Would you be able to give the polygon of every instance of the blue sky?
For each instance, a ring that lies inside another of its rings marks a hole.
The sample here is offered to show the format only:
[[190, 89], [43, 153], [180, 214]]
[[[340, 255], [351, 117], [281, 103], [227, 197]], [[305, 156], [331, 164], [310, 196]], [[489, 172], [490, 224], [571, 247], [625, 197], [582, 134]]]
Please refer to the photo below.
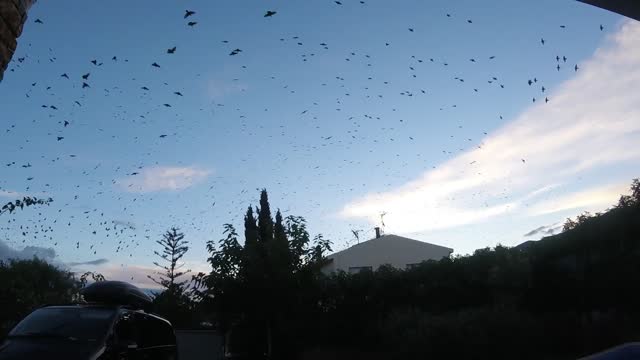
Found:
[[[41, 1], [32, 8], [14, 59], [0, 86], [2, 104], [0, 197], [7, 202], [23, 194], [52, 196], [53, 205], [1, 217], [1, 240], [18, 251], [26, 246], [53, 248], [60, 263], [109, 259], [96, 268], [114, 277], [135, 276], [140, 283], [151, 264], [155, 241], [169, 226], [181, 227], [193, 247], [186, 257], [193, 269], [205, 270], [204, 242], [221, 237], [222, 223], [240, 224], [247, 205], [256, 203], [259, 188], [268, 188], [274, 208], [307, 218], [312, 233], [324, 233], [340, 250], [352, 240], [351, 229], [362, 229], [368, 238], [383, 211], [387, 231], [451, 247], [459, 254], [499, 243], [514, 245], [530, 238], [522, 235], [540, 226], [554, 227], [566, 217], [612, 205], [637, 173], [639, 155], [632, 145], [639, 140], [639, 100], [632, 90], [640, 66], [637, 25], [617, 15], [573, 1], [490, 1], [480, 4], [476, 1], [341, 1], [288, 1], [90, 2], [69, 0], [61, 4]], [[268, 9], [278, 13], [269, 19], [262, 16]], [[184, 20], [186, 8], [197, 13]]]

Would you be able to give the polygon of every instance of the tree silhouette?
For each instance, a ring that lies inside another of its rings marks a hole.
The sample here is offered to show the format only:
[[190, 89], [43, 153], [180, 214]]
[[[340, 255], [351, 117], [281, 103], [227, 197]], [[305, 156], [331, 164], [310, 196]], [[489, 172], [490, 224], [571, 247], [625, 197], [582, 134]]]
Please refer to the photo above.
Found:
[[184, 290], [184, 286], [188, 280], [178, 281], [178, 278], [190, 272], [190, 270], [181, 271], [185, 264], [181, 260], [189, 249], [187, 240], [184, 240], [184, 234], [179, 232], [177, 228], [172, 228], [164, 234], [161, 240], [155, 242], [162, 247], [162, 252], [154, 251], [154, 254], [161, 258], [167, 264], [160, 264], [158, 261], [153, 263], [164, 271], [156, 272], [157, 278], [148, 274], [148, 278], [168, 291], [177, 295], [181, 295]]
[[25, 196], [22, 200], [18, 199], [14, 201], [7, 203], [0, 208], [0, 215], [6, 212], [12, 213], [14, 211], [18, 209], [24, 209], [25, 205], [26, 207], [36, 205], [47, 205], [53, 202], [53, 198], [41, 199], [34, 197]]

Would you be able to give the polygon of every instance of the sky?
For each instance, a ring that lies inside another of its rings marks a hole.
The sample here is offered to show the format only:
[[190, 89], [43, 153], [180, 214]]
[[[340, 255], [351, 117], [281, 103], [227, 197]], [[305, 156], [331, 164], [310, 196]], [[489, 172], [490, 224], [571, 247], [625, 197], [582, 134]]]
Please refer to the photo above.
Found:
[[[94, 2], [67, 0], [60, 2], [38, 1], [31, 10], [14, 57], [0, 85], [0, 165], [0, 202], [12, 201], [21, 196], [52, 197], [53, 204], [0, 215], [0, 256], [9, 257], [41, 256], [76, 271], [96, 270], [108, 277], [150, 286], [145, 274], [152, 272], [156, 242], [172, 225], [181, 228], [190, 244], [186, 265], [194, 271], [207, 271], [205, 242], [222, 238], [223, 223], [241, 226], [246, 206], [257, 204], [259, 189], [267, 188], [272, 208], [306, 218], [312, 235], [320, 233], [334, 241], [334, 250], [344, 249], [355, 241], [351, 230], [362, 230], [361, 238], [373, 237], [373, 227], [384, 225], [384, 231], [453, 248], [457, 255], [499, 244], [511, 246], [557, 232], [567, 216], [608, 209], [627, 190], [640, 165], [640, 24], [618, 15], [574, 1], [467, 1], [375, 0], [311, 1], [131, 1]], [[184, 19], [186, 9], [196, 13]]]

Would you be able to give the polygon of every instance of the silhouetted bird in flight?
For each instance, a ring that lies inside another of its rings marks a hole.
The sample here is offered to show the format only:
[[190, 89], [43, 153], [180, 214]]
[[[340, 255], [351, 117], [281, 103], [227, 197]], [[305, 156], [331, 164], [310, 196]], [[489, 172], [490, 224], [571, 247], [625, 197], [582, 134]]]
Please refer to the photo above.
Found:
[[541, 44], [544, 45], [545, 43], [545, 41], [542, 37], [541, 39]]
[[167, 135], [165, 134], [163, 134], [158, 137], [163, 138], [167, 137]]
[[57, 139], [57, 141], [60, 141], [64, 139], [64, 137], [58, 136]]
[[575, 72], [577, 72], [579, 68], [577, 64], [576, 64], [574, 68]]
[[196, 25], [198, 23], [196, 22], [188, 22], [188, 24], [187, 25], [192, 27]]
[[265, 17], [270, 17], [276, 14], [278, 12], [274, 11], [269, 10], [269, 11], [266, 12], [264, 16]]
[[243, 51], [240, 49], [235, 49], [228, 55], [233, 56], [238, 54]]
[[343, 4], [339, 1], [334, 1], [337, 5], [341, 5]]
[[175, 53], [176, 49], [175, 45], [173, 48], [171, 48], [167, 49], [167, 53], [170, 54], [171, 54]]
[[65, 78], [69, 79], [69, 76], [65, 73], [61, 75], [61, 77], [65, 77]]
[[69, 123], [66, 119], [64, 122], [64, 127], [66, 127], [70, 124]]
[[602, 32], [604, 28], [603, 25], [600, 25], [600, 29]]
[[87, 80], [90, 75], [90, 73], [88, 73], [83, 75], [82, 74], [82, 78], [83, 80]]
[[155, 67], [160, 68], [160, 65], [155, 62], [151, 64], [154, 68]]
[[39, 18], [35, 20], [35, 23], [43, 24], [43, 23]]
[[143, 90], [149, 91], [148, 90], [150, 89], [148, 87], [144, 86], [140, 88]]
[[175, 92], [174, 93], [174, 94], [179, 96], [183, 96], [183, 94], [181, 92], [177, 91]]
[[185, 19], [195, 14], [196, 13], [195, 11], [185, 10], [185, 14], [184, 17]]
[[91, 87], [85, 82], [83, 82], [82, 87], [82, 88], [86, 88]]

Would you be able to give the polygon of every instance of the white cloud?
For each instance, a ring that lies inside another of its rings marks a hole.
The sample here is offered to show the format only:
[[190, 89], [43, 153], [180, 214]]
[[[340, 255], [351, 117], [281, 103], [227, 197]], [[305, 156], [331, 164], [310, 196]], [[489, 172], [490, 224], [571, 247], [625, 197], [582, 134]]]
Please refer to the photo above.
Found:
[[[373, 223], [378, 223], [380, 212], [386, 212], [385, 221], [388, 231], [407, 233], [452, 227], [486, 220], [520, 208], [525, 204], [533, 205], [561, 183], [568, 183], [578, 175], [617, 163], [640, 160], [640, 92], [638, 88], [640, 79], [640, 23], [628, 21], [598, 49], [590, 59], [579, 65], [580, 69], [574, 76], [549, 93], [549, 104], [541, 101], [531, 106], [513, 120], [483, 140], [481, 148], [466, 152], [425, 173], [421, 177], [393, 190], [379, 194], [370, 194], [346, 204], [340, 214], [345, 217], [369, 219]], [[609, 205], [616, 200], [600, 193], [557, 199], [565, 202], [572, 208], [604, 203], [605, 196]], [[558, 210], [558, 206], [545, 208], [543, 203], [535, 206], [541, 213]]]
[[119, 186], [128, 191], [142, 193], [166, 190], [173, 190], [173, 191], [185, 189], [194, 185], [204, 180], [212, 171], [191, 166], [189, 167], [179, 167], [157, 166], [143, 169], [136, 175], [132, 175], [118, 181]]
[[249, 87], [245, 84], [237, 81], [230, 82], [222, 80], [217, 80], [213, 79], [208, 82], [208, 92], [211, 99], [217, 99], [226, 96], [224, 95], [232, 94], [245, 91]]
[[528, 210], [531, 215], [542, 215], [554, 213], [567, 210], [580, 209], [584, 209], [587, 211], [593, 211], [602, 210], [615, 204], [621, 195], [629, 193], [629, 183], [621, 183], [623, 184], [601, 186], [565, 195], [549, 200], [541, 201]]
[[0, 197], [16, 199], [23, 197], [23, 194], [18, 192], [13, 191], [1, 190], [0, 191]]

